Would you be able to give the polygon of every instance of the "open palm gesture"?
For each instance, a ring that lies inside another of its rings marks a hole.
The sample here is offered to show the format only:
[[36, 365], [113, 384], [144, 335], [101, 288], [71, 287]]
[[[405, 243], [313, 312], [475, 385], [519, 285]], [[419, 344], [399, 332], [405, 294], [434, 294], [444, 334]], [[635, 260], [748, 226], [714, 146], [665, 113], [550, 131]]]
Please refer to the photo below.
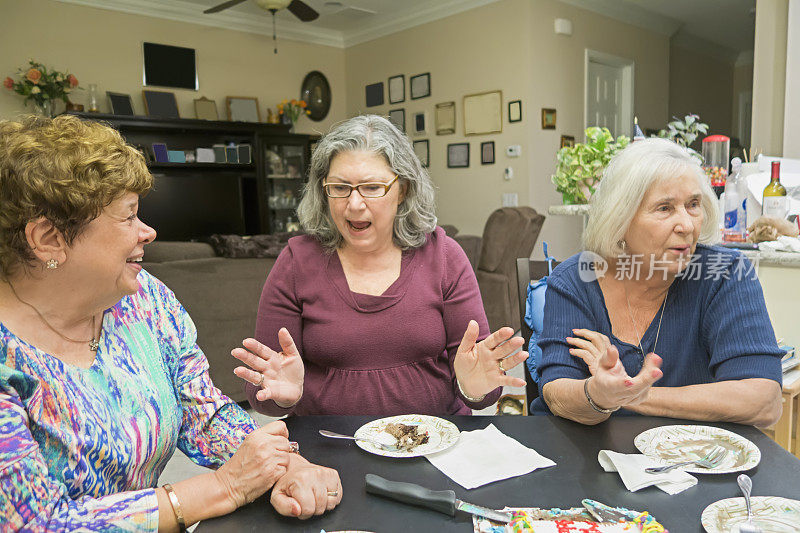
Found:
[[513, 337], [515, 331], [509, 327], [502, 327], [482, 341], [476, 343], [479, 332], [479, 327], [477, 321], [471, 320], [468, 325], [455, 357], [454, 366], [456, 377], [464, 393], [473, 398], [481, 397], [500, 386], [525, 387], [525, 380], [504, 375], [506, 371], [514, 367], [526, 359], [528, 354], [524, 351], [520, 351], [512, 356], [511, 354], [519, 350], [524, 342], [521, 337]]
[[291, 336], [286, 328], [281, 328], [278, 335], [282, 351], [276, 352], [252, 338], [244, 339], [243, 344], [244, 348], [235, 348], [230, 354], [248, 366], [239, 366], [234, 369], [234, 373], [239, 377], [258, 387], [256, 397], [259, 401], [274, 400], [279, 406], [288, 407], [294, 405], [299, 401], [303, 393], [304, 367], [300, 354]]

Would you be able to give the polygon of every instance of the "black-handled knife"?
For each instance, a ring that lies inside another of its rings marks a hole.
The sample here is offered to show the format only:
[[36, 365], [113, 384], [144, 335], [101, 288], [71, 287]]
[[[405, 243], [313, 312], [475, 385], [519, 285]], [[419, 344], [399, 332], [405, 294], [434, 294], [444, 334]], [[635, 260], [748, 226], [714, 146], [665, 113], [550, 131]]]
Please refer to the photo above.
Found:
[[366, 474], [365, 479], [367, 492], [409, 504], [431, 509], [454, 517], [457, 509], [472, 514], [482, 516], [497, 522], [507, 523], [511, 521], [511, 515], [506, 513], [468, 503], [456, 498], [454, 491], [450, 490], [434, 491], [415, 484], [387, 480], [374, 474]]

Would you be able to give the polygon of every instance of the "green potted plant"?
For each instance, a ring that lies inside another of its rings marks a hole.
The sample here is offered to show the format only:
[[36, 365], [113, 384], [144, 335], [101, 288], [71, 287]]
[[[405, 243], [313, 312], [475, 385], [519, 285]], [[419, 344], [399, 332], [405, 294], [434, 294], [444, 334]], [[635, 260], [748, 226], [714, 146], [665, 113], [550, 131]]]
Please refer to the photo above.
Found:
[[585, 130], [586, 138], [586, 143], [577, 143], [571, 147], [567, 146], [563, 147], [558, 151], [556, 172], [551, 179], [556, 186], [556, 190], [562, 193], [563, 203], [566, 205], [587, 203], [601, 178], [604, 169], [614, 155], [630, 143], [628, 136], [621, 135], [615, 140], [607, 128], [590, 127]]
[[689, 153], [703, 162], [703, 156], [691, 148], [691, 144], [697, 139], [700, 134], [707, 134], [709, 125], [701, 122], [697, 114], [687, 114], [682, 121], [676, 117], [673, 117], [673, 121], [669, 122], [666, 129], [659, 130], [658, 137], [665, 138], [673, 141], [686, 148]]

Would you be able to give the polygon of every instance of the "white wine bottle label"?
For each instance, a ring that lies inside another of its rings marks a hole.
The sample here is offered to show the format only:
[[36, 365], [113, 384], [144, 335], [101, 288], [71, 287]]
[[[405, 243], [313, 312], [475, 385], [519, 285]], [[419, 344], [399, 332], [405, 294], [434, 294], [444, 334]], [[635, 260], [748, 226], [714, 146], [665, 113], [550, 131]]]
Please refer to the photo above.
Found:
[[763, 196], [763, 208], [762, 213], [763, 215], [782, 219], [786, 217], [787, 211], [787, 196]]

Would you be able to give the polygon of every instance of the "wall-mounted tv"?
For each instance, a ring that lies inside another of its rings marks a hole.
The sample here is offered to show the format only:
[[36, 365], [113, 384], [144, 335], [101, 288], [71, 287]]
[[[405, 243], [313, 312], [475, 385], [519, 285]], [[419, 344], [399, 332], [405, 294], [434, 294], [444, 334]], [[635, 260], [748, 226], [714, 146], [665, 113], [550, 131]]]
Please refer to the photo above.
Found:
[[155, 86], [198, 90], [199, 86], [196, 67], [196, 54], [194, 49], [153, 43], [143, 42], [144, 67], [143, 84], [147, 86]]

